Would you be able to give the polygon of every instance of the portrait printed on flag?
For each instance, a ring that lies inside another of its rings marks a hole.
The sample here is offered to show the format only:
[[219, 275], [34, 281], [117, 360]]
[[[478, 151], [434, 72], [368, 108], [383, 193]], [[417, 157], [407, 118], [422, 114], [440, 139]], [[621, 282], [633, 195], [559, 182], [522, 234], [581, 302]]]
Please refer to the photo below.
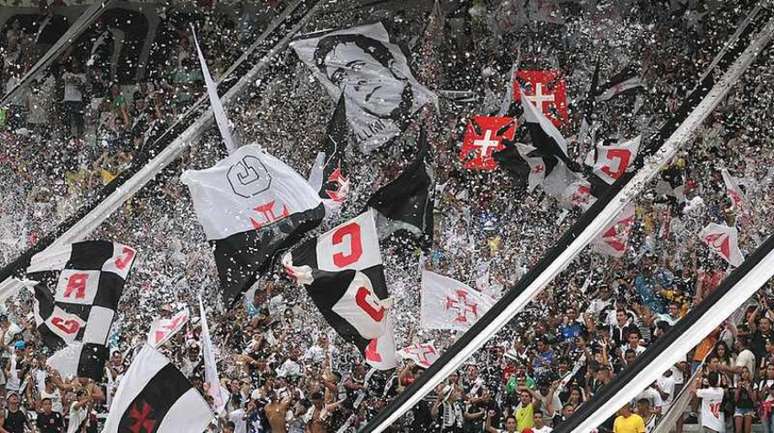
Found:
[[368, 153], [383, 145], [402, 131], [411, 115], [424, 105], [435, 100], [435, 95], [414, 78], [405, 56], [398, 45], [391, 42], [389, 35], [381, 22], [328, 33], [320, 37], [297, 40], [291, 44], [299, 57], [310, 68], [336, 102], [343, 91], [346, 102], [347, 118], [361, 150]]

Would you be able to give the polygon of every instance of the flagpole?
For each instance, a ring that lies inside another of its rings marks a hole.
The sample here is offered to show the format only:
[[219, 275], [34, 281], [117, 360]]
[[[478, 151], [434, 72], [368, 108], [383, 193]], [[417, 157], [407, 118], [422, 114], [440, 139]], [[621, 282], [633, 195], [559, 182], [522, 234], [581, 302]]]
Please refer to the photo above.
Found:
[[[372, 419], [360, 432], [367, 433], [381, 433], [431, 391], [504, 326], [548, 285], [617, 215], [677, 153], [680, 148], [690, 140], [695, 132], [708, 115], [725, 97], [733, 85], [771, 39], [774, 22], [770, 22], [746, 48], [743, 44], [738, 44], [721, 54], [721, 59], [713, 63], [716, 68], [728, 69], [716, 85], [711, 70], [683, 103], [671, 120], [665, 123], [637, 158], [634, 165], [641, 168], [635, 172], [623, 174], [578, 220], [546, 255], [475, 324], [451, 346], [445, 350], [441, 357], [422, 375]], [[757, 19], [747, 21], [748, 26], [740, 34], [750, 35], [765, 22], [758, 23]], [[740, 36], [738, 43], [746, 39]]]
[[208, 68], [207, 64], [200, 47], [194, 25], [192, 22], [190, 27], [197, 52], [201, 70], [203, 75], [211, 107], [216, 123], [229, 154], [233, 153], [237, 150], [237, 146], [234, 141], [226, 114], [222, 103], [218, 95], [217, 87], [213, 80]]

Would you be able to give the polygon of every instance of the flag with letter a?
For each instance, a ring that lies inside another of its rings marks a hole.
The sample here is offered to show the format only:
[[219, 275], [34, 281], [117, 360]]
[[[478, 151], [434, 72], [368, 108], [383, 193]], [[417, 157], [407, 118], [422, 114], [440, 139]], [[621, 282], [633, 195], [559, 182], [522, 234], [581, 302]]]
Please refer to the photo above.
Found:
[[34, 313], [37, 328], [45, 345], [55, 353], [46, 361], [64, 376], [88, 377], [98, 381], [102, 378], [108, 354], [106, 344], [126, 279], [132, 267], [136, 253], [134, 249], [126, 245], [105, 241], [85, 241], [59, 247], [39, 253], [32, 257], [27, 273], [30, 278], [39, 282], [34, 289], [35, 294]]
[[120, 383], [113, 399], [109, 414], [101, 433], [159, 433], [204, 432], [213, 416], [212, 412], [205, 400], [179, 370], [163, 355], [147, 344], [135, 357]]
[[241, 147], [211, 168], [202, 170], [185, 170], [180, 180], [189, 187], [196, 213], [208, 239], [215, 246], [214, 253], [225, 304], [231, 306], [239, 295], [253, 284], [259, 274], [266, 271], [278, 250], [287, 248], [295, 243], [309, 230], [318, 226], [326, 213], [318, 193], [296, 171], [278, 159], [263, 151], [256, 145], [246, 145]]
[[420, 327], [424, 329], [448, 329], [465, 331], [492, 307], [494, 302], [491, 298], [458, 281], [430, 271], [423, 270], [421, 284], [421, 304]]
[[713, 251], [721, 256], [732, 266], [737, 267], [741, 265], [744, 260], [742, 253], [738, 245], [738, 233], [736, 228], [714, 223], [709, 223], [700, 233], [700, 237], [705, 244]]
[[340, 225], [315, 239], [310, 239], [284, 256], [283, 263], [290, 277], [306, 287], [308, 293], [325, 319], [345, 340], [354, 344], [364, 353], [371, 341], [384, 335], [388, 329], [388, 312], [391, 302], [387, 290], [373, 211], [369, 211]]

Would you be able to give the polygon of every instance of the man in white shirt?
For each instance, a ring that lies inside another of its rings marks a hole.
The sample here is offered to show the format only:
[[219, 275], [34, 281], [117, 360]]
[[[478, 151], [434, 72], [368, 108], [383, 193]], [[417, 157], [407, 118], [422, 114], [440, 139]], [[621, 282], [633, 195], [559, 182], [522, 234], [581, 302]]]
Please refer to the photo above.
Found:
[[736, 359], [735, 367], [735, 378], [734, 382], [737, 383], [740, 377], [740, 373], [744, 367], [754, 376], [756, 371], [755, 367], [756, 365], [756, 358], [754, 354], [750, 349], [749, 342], [746, 336], [739, 336], [736, 341], [737, 349], [739, 353]]
[[675, 389], [675, 377], [671, 368], [662, 374], [656, 381], [657, 389], [660, 393], [663, 401], [661, 409], [662, 414], [666, 413], [674, 401]]
[[543, 413], [537, 410], [533, 415], [533, 425], [532, 429], [533, 433], [548, 433], [552, 432], [552, 428], [546, 425], [543, 418]]
[[721, 407], [724, 393], [724, 389], [719, 386], [720, 378], [718, 372], [711, 372], [708, 376], [708, 387], [693, 391], [697, 397], [701, 399], [701, 413], [700, 422], [705, 431], [712, 433], [725, 433], [725, 424], [724, 413]]

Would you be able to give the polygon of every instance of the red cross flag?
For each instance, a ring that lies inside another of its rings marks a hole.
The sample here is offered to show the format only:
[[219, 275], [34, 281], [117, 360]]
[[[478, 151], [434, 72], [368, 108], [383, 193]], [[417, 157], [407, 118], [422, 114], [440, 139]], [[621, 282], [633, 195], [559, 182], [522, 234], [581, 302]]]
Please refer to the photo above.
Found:
[[[568, 119], [566, 88], [566, 83], [561, 77], [561, 72], [558, 70], [519, 70], [517, 73], [517, 80], [514, 81], [514, 100], [519, 103], [522, 94], [544, 113], [547, 118], [557, 127]], [[517, 87], [521, 86], [522, 90]]]
[[434, 346], [432, 341], [428, 343], [417, 343], [409, 346], [399, 351], [398, 354], [402, 359], [412, 359], [419, 367], [428, 368], [440, 357], [440, 353]]
[[628, 241], [630, 231], [634, 223], [635, 215], [635, 209], [634, 205], [630, 204], [623, 209], [621, 213], [611, 224], [606, 227], [602, 233], [592, 244], [592, 249], [597, 252], [615, 257], [622, 257], [626, 252]]
[[482, 170], [491, 171], [496, 169], [497, 163], [492, 157], [492, 153], [504, 149], [503, 139], [514, 140], [517, 124], [514, 118], [495, 116], [474, 116], [471, 120], [466, 129], [463, 140], [463, 144], [460, 155], [464, 168], [472, 170]]
[[738, 233], [736, 228], [714, 223], [710, 223], [700, 232], [700, 236], [703, 242], [708, 245], [710, 249], [718, 254], [722, 257], [732, 266], [737, 267], [741, 265], [744, 260], [742, 253], [738, 245]]
[[156, 349], [165, 343], [187, 323], [190, 317], [190, 313], [187, 307], [186, 307], [168, 319], [164, 319], [160, 318], [155, 320], [151, 325], [148, 335], [148, 344], [155, 349]]
[[421, 285], [421, 303], [420, 326], [424, 329], [445, 329], [465, 331], [474, 323], [494, 304], [494, 300], [463, 283], [427, 270], [423, 270]]

